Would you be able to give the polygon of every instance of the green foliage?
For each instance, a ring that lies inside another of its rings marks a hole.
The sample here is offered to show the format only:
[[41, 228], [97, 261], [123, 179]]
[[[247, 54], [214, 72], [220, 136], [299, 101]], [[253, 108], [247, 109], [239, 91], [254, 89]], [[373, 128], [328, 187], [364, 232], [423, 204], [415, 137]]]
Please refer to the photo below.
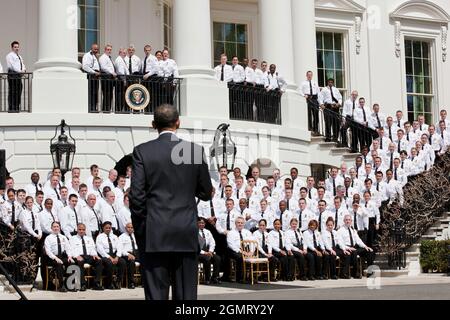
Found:
[[442, 273], [447, 272], [448, 268], [450, 251], [450, 240], [445, 241], [422, 241], [420, 249], [420, 263], [422, 270], [426, 273], [429, 271], [433, 272]]

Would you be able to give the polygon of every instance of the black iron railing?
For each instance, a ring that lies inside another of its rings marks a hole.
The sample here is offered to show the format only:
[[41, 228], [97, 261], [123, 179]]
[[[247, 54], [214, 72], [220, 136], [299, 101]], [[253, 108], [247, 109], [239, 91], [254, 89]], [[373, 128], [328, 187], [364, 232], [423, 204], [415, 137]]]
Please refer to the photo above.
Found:
[[365, 145], [369, 147], [374, 139], [378, 138], [378, 133], [374, 130], [349, 118], [343, 117], [338, 109], [333, 109], [328, 106], [321, 108], [317, 102], [314, 101], [309, 103], [310, 112], [308, 112], [310, 116], [313, 111], [315, 115], [319, 115], [316, 123], [310, 118], [309, 123], [314, 127], [312, 131], [321, 136], [325, 137], [327, 142], [336, 142], [341, 147], [345, 147], [351, 149], [352, 152], [359, 153]]
[[[142, 76], [137, 75], [112, 77], [114, 76], [100, 74], [99, 76], [88, 74], [88, 84], [89, 96], [88, 109], [90, 113], [110, 113], [127, 114], [134, 113], [153, 114], [154, 110], [159, 106], [166, 103], [174, 105], [180, 111], [180, 91], [182, 79], [178, 78], [151, 77], [145, 81]], [[126, 102], [126, 92], [129, 87], [135, 84], [141, 84], [147, 89], [150, 95], [150, 101], [146, 109], [141, 111], [132, 110]]]
[[32, 81], [33, 73], [0, 73], [0, 112], [15, 113], [31, 112]]
[[267, 91], [263, 86], [257, 86], [241, 84], [229, 83], [230, 119], [235, 120], [251, 121], [271, 124], [282, 125], [281, 112], [281, 102], [282, 92], [278, 90]]

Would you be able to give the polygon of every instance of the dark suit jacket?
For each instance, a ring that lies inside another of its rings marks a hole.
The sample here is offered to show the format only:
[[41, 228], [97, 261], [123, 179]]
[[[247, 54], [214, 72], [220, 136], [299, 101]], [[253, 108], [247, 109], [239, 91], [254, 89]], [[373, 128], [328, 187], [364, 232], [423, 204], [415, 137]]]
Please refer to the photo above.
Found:
[[207, 201], [211, 200], [212, 186], [208, 168], [205, 160], [204, 149], [198, 145], [181, 140], [171, 133], [165, 133], [155, 140], [141, 145], [135, 148], [133, 155], [133, 166], [130, 199], [130, 209], [137, 240], [141, 247], [146, 253], [177, 252], [198, 252], [198, 245], [197, 208], [195, 197]]

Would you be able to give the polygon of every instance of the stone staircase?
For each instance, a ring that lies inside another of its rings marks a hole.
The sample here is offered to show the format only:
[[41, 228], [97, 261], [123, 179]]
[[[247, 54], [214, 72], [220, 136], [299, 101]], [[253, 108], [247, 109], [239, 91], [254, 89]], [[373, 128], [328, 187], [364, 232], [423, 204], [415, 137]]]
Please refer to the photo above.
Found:
[[[337, 143], [333, 142], [325, 142], [325, 137], [319, 136], [311, 136], [311, 145], [313, 149], [310, 154], [314, 154], [314, 158], [321, 159], [321, 162], [325, 162], [326, 164], [331, 165], [338, 167], [344, 162], [350, 167], [354, 165], [355, 159], [359, 154], [351, 153], [351, 149], [343, 147], [339, 147]], [[329, 160], [326, 162], [324, 161]]]
[[418, 275], [422, 272], [420, 265], [420, 242], [424, 240], [439, 240], [442, 235], [444, 230], [449, 228], [450, 222], [450, 213], [444, 213], [441, 217], [437, 219], [435, 223], [422, 237], [418, 242], [414, 244], [407, 250], [406, 255], [406, 268], [401, 270], [393, 269], [388, 265], [388, 260], [387, 255], [383, 253], [377, 254], [374, 264], [380, 267], [381, 271], [381, 275], [385, 277], [393, 277], [405, 275], [413, 276]]

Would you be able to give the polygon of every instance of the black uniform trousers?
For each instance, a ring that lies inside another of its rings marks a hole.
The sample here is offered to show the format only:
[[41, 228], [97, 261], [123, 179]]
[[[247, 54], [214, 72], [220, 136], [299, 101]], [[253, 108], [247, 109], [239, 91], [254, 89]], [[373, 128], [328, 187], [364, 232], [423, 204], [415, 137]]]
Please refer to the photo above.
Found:
[[367, 238], [365, 243], [370, 247], [373, 248], [374, 245], [377, 238], [376, 222], [376, 218], [374, 216], [373, 218], [369, 218], [369, 226], [367, 234]]
[[102, 111], [107, 113], [111, 112], [112, 100], [114, 93], [114, 89], [116, 82], [113, 76], [105, 74], [104, 75], [103, 73], [101, 82], [102, 96]]
[[305, 256], [301, 253], [296, 251], [292, 251], [295, 261], [299, 270], [299, 275], [302, 280], [306, 275], [306, 261]]
[[9, 107], [8, 112], [12, 113], [16, 113], [20, 111], [21, 99], [21, 97], [23, 89], [21, 74], [19, 73], [10, 72], [8, 76], [8, 86], [9, 84], [8, 93], [8, 105]]
[[53, 260], [46, 255], [44, 256], [46, 266], [51, 266], [55, 271], [55, 273], [59, 283], [60, 288], [63, 284], [65, 269], [65, 268], [69, 266], [70, 264], [68, 260], [67, 254], [65, 252], [61, 255], [57, 256], [63, 263], [64, 264], [59, 264], [54, 260]]
[[281, 279], [284, 281], [288, 281], [292, 279], [293, 279], [295, 270], [295, 260], [293, 256], [289, 256], [289, 255], [284, 256], [279, 252], [273, 251], [273, 255], [278, 259], [281, 265]]
[[341, 249], [335, 247], [335, 248], [332, 249], [335, 251], [336, 255], [331, 255], [329, 251], [328, 252], [329, 254], [324, 256], [324, 273], [326, 277], [328, 275], [333, 278], [337, 276], [337, 257], [342, 257], [343, 253]]
[[309, 131], [316, 133], [318, 133], [319, 129], [319, 107], [318, 98], [317, 94], [309, 97], [307, 101], [308, 109], [308, 121]]
[[[242, 281], [243, 277], [243, 261], [241, 252], [237, 253], [229, 248], [228, 247], [227, 252], [228, 264], [230, 264], [229, 262], [232, 260], [236, 261], [235, 262], [236, 280], [237, 282]], [[226, 281], [226, 276], [224, 273], [224, 278]]]
[[105, 281], [104, 285], [106, 289], [112, 285], [113, 278], [113, 274], [116, 273], [116, 283], [120, 285], [121, 285], [124, 273], [126, 266], [125, 260], [119, 256], [118, 263], [114, 265], [110, 259], [108, 258], [102, 257], [103, 267], [105, 277]]
[[124, 113], [128, 112], [125, 98], [125, 93], [127, 89], [127, 87], [126, 76], [119, 76], [117, 82], [116, 81], [115, 94], [115, 106], [116, 104], [115, 112], [118, 113]]
[[95, 286], [99, 286], [101, 282], [102, 276], [103, 267], [102, 260], [96, 260], [91, 256], [88, 255], [82, 256], [83, 260], [79, 261], [74, 258], [75, 265], [77, 265], [80, 269], [80, 282], [81, 286], [85, 286], [86, 284], [86, 271], [84, 267], [84, 264], [88, 264], [90, 265], [92, 270], [94, 270], [95, 276]]
[[308, 277], [311, 278], [322, 277], [322, 263], [323, 257], [318, 256], [317, 253], [312, 251], [313, 250], [308, 249], [307, 251], [308, 251], [306, 258], [308, 262]]
[[339, 137], [339, 132], [341, 123], [340, 118], [337, 114], [337, 109], [334, 109], [331, 104], [326, 104], [325, 107], [324, 111], [325, 129], [325, 136], [327, 140], [332, 140], [337, 142]]
[[88, 100], [89, 108], [89, 112], [93, 113], [94, 112], [98, 112], [97, 106], [98, 104], [99, 93], [100, 83], [98, 76], [94, 74], [88, 74], [89, 87]]
[[168, 300], [169, 296], [169, 288], [172, 284], [172, 299], [177, 301], [182, 300], [197, 300], [198, 274], [198, 253], [190, 252], [151, 253], [141, 254], [143, 265], [142, 273], [146, 299], [149, 300]]
[[215, 254], [212, 255], [212, 257], [200, 254], [199, 257], [199, 262], [203, 264], [204, 275], [205, 277], [205, 281], [210, 281], [211, 279], [211, 264], [213, 267], [213, 272], [212, 279], [216, 281], [219, 277], [219, 275], [221, 260], [219, 256]]
[[136, 273], [136, 261], [137, 261], [138, 257], [135, 255], [136, 260], [132, 260], [128, 258], [128, 256], [125, 257], [125, 256], [121, 258], [125, 261], [126, 266], [128, 283], [128, 286], [131, 286], [131, 284], [135, 284], [135, 280], [134, 276]]

